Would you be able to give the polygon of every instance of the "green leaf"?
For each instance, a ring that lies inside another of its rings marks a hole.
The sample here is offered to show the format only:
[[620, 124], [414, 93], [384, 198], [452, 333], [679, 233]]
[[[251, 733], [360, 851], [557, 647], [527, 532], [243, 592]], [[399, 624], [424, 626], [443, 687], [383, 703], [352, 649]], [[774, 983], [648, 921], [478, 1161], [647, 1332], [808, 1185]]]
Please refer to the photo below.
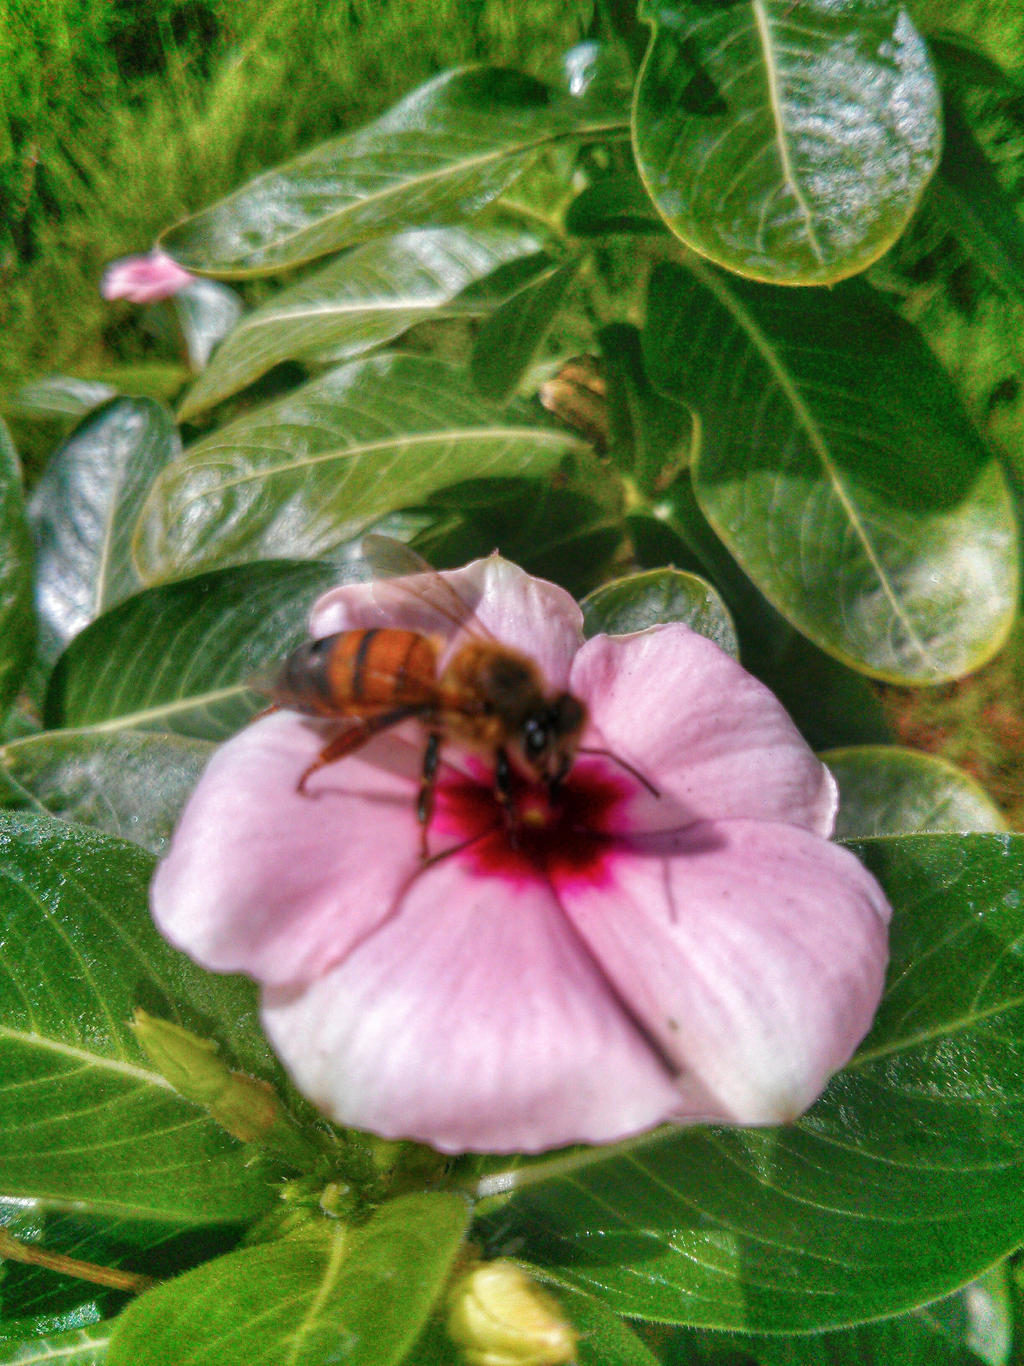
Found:
[[76, 1206], [78, 1212], [181, 1223], [215, 1223], [248, 1219], [264, 1211], [273, 1193], [244, 1150], [199, 1109], [178, 1097], [147, 1065], [126, 1024], [136, 1004], [219, 1040], [237, 1066], [276, 1076], [276, 1067], [257, 1026], [252, 984], [200, 972], [159, 938], [147, 911], [147, 889], [154, 861], [136, 847], [44, 817], [0, 813], [0, 885], [7, 950], [0, 973], [0, 1188], [5, 1197]]
[[971, 1349], [976, 1340], [972, 1311], [973, 1286], [955, 1295], [896, 1317], [850, 1329], [798, 1337], [746, 1337], [739, 1339], [760, 1366], [860, 1366], [864, 1363], [878, 1363], [885, 1366], [981, 1366], [982, 1358]]
[[41, 648], [46, 660], [51, 660], [66, 642], [108, 607], [140, 586], [131, 562], [130, 537], [142, 503], [156, 472], [177, 455], [181, 446], [169, 412], [149, 399], [117, 399], [87, 418], [62, 446], [36, 486], [28, 508], [38, 542], [37, 599], [42, 631]]
[[9, 742], [0, 748], [0, 772], [10, 787], [9, 795], [0, 794], [2, 805], [45, 811], [65, 821], [88, 826], [129, 841], [159, 855], [165, 849], [181, 809], [212, 752], [211, 743], [182, 736], [125, 730], [114, 732], [49, 731]]
[[316, 597], [343, 577], [336, 567], [319, 564], [264, 562], [147, 590], [122, 603], [81, 634], [62, 655], [51, 678], [45, 706], [46, 723], [52, 727], [90, 728], [98, 736], [134, 731], [168, 731], [205, 740], [222, 740], [240, 728], [262, 704], [247, 684], [257, 669], [284, 658], [307, 636], [307, 613]]
[[[939, 71], [943, 90], [974, 86], [1000, 94], [1013, 96], [1020, 93], [1021, 81], [1005, 69], [982, 46], [966, 35], [949, 30], [939, 33], [930, 28], [928, 14], [926, 5], [923, 26], [927, 31], [928, 45]], [[964, 7], [964, 17], [969, 19], [968, 7]], [[998, 25], [999, 17], [997, 12], [992, 15]], [[922, 9], [919, 2], [914, 10]]]
[[213, 351], [234, 328], [243, 312], [243, 303], [236, 291], [218, 282], [196, 279], [177, 292], [170, 301], [178, 320], [192, 370], [202, 370], [207, 364]]
[[[25, 1245], [98, 1265], [163, 1279], [236, 1247], [239, 1229], [229, 1225], [206, 1225], [183, 1229], [175, 1223], [113, 1217], [109, 1214], [56, 1210], [40, 1200], [0, 1200], [0, 1220], [6, 1232]], [[4, 1265], [0, 1338], [26, 1339], [93, 1325], [123, 1307], [125, 1293], [37, 1266], [7, 1260]]]
[[1024, 303], [1024, 226], [1015, 199], [1002, 188], [989, 161], [960, 110], [952, 99], [947, 99], [945, 109], [945, 145], [935, 186], [934, 201], [939, 214], [967, 252], [1000, 291], [1018, 303]]
[[689, 462], [697, 443], [697, 434], [691, 413], [685, 404], [659, 393], [651, 383], [644, 365], [640, 332], [632, 325], [614, 324], [600, 330], [599, 337], [605, 368], [610, 436], [610, 452], [620, 466], [631, 474], [640, 492], [645, 496], [658, 497], [666, 491]]
[[894, 905], [888, 985], [873, 1030], [855, 1058], [798, 1123], [773, 1130], [689, 1129], [615, 1150], [560, 1154], [485, 1180], [482, 1195], [511, 1188], [512, 1196], [490, 1219], [497, 1245], [525, 1238], [532, 1259], [624, 1314], [703, 1326], [759, 1332], [800, 1332], [838, 1327], [911, 1309], [965, 1284], [1024, 1239], [1024, 1100], [1019, 1041], [1024, 1033], [1024, 966], [1018, 953], [1024, 922], [1024, 836], [976, 835], [919, 835], [866, 841], [860, 850]]
[[5, 399], [5, 407], [13, 416], [30, 419], [79, 418], [100, 405], [116, 397], [116, 390], [106, 383], [62, 374], [54, 374], [26, 382]]
[[712, 529], [697, 503], [689, 472], [672, 482], [662, 498], [650, 501], [636, 498], [626, 519], [637, 559], [646, 568], [660, 567], [666, 563], [706, 577], [721, 595], [738, 627], [745, 656], [752, 639], [763, 652], [778, 648], [779, 640], [793, 635], [792, 628], [771, 606], [743, 572]]
[[655, 384], [690, 400], [700, 415], [702, 443], [694, 464], [696, 494], [705, 515], [742, 568], [777, 609], [822, 649], [867, 674], [905, 683], [934, 683], [963, 675], [989, 658], [1004, 641], [1014, 618], [1018, 577], [1016, 520], [1005, 476], [964, 413], [954, 387], [915, 331], [855, 284], [831, 291], [768, 289], [695, 265], [695, 273], [663, 266], [653, 273], [645, 340], [646, 361]]
[[745, 575], [711, 529], [695, 500], [692, 482], [687, 475], [675, 481], [661, 498], [628, 516], [632, 542], [641, 564], [694, 564], [719, 590], [738, 629], [741, 660], [745, 667], [767, 684], [783, 703], [812, 747], [888, 742], [891, 737], [878, 697], [861, 675], [822, 652], [781, 617]]
[[648, 571], [612, 580], [592, 592], [582, 602], [585, 635], [589, 637], [599, 633], [626, 634], [667, 622], [682, 622], [713, 641], [736, 659], [740, 653], [733, 622], [720, 596], [708, 582], [696, 575], [669, 568]]
[[146, 583], [183, 577], [207, 569], [272, 557], [317, 558], [348, 541], [385, 513], [421, 501], [436, 490], [468, 477], [548, 474], [569, 451], [582, 448], [579, 440], [543, 424], [526, 407], [498, 410], [478, 399], [459, 370], [441, 361], [410, 355], [384, 355], [356, 361], [315, 380], [285, 398], [242, 417], [194, 445], [158, 479], [142, 512], [134, 546], [140, 574]]
[[370, 237], [417, 226], [452, 222], [481, 208], [504, 190], [539, 150], [565, 140], [626, 132], [626, 119], [595, 108], [586, 100], [558, 99], [540, 82], [514, 71], [482, 67], [444, 73], [415, 91], [373, 124], [325, 143], [277, 170], [268, 172], [211, 207], [171, 228], [160, 241], [163, 248], [189, 270], [233, 276], [267, 273], [307, 261]]
[[111, 1323], [104, 1322], [66, 1332], [54, 1332], [42, 1337], [20, 1342], [5, 1339], [0, 1328], [0, 1366], [53, 1366], [57, 1361], [62, 1366], [104, 1366], [111, 1330]]
[[32, 605], [32, 581], [33, 547], [25, 510], [20, 466], [6, 426], [0, 421], [0, 717], [16, 693], [31, 659], [35, 633]]
[[629, 99], [633, 82], [635, 68], [642, 56], [644, 34], [634, 15], [630, 26], [639, 45], [636, 63], [630, 61], [630, 55], [620, 41], [600, 41], [590, 38], [576, 44], [563, 54], [561, 62], [565, 88], [576, 98], [587, 97], [593, 101], [600, 99], [614, 105]]
[[790, 713], [810, 745], [818, 749], [840, 746], [887, 744], [893, 739], [879, 697], [864, 677], [822, 651], [792, 629], [787, 638], [778, 640], [772, 648], [746, 648], [745, 639], [741, 651], [744, 664], [772, 690]]
[[939, 94], [926, 47], [900, 3], [881, 0], [753, 0], [723, 4], [700, 0], [647, 0], [640, 13], [654, 25], [651, 43], [637, 83], [633, 121], [637, 161], [648, 191], [671, 228], [688, 246], [726, 268], [752, 278], [787, 284], [831, 283], [864, 269], [899, 238], [937, 164], [941, 139]]
[[968, 1285], [954, 1298], [961, 1312], [960, 1321], [964, 1323], [964, 1339], [969, 1349], [990, 1366], [1006, 1366], [1012, 1354], [1014, 1335], [1014, 1297], [1012, 1291], [1011, 1270], [1012, 1258], [994, 1266], [976, 1280]]
[[657, 1359], [625, 1322], [602, 1301], [554, 1278], [547, 1277], [541, 1268], [526, 1267], [540, 1282], [551, 1281], [544, 1288], [554, 1293], [567, 1317], [580, 1335], [574, 1362], [578, 1366], [657, 1366]]
[[1019, 70], [1024, 62], [1024, 34], [1016, 8], [988, 4], [986, 0], [913, 0], [913, 11], [922, 29], [931, 35], [937, 32], [958, 47], [966, 42], [1011, 71]]
[[589, 591], [599, 581], [624, 538], [619, 485], [604, 479], [593, 461], [584, 457], [576, 463], [579, 467], [564, 480], [561, 471], [557, 484], [532, 480], [507, 481], [511, 494], [498, 500], [493, 493], [483, 506], [472, 507], [472, 485], [456, 485], [431, 499], [432, 505], [455, 509], [458, 518], [417, 537], [416, 546], [433, 565], [455, 567], [500, 548], [505, 556], [534, 575], [556, 581], [577, 597]]
[[479, 330], [472, 351], [470, 369], [475, 387], [485, 398], [499, 402], [506, 400], [514, 393], [524, 374], [537, 354], [579, 268], [580, 260], [573, 260], [554, 267], [536, 279], [525, 284], [491, 314]]
[[835, 834], [838, 839], [858, 839], [872, 836], [947, 831], [1005, 831], [1007, 822], [983, 789], [958, 768], [934, 756], [895, 746], [864, 746], [826, 751], [819, 756], [837, 779], [840, 791], [840, 806]]
[[[189, 392], [179, 411], [184, 421], [256, 379], [284, 359], [318, 360], [328, 351], [335, 362], [351, 358], [396, 337], [424, 318], [445, 316], [448, 311], [463, 311], [456, 296], [477, 282], [484, 281], [503, 263], [539, 250], [539, 242], [526, 234], [484, 227], [468, 230], [458, 228], [418, 230], [366, 243], [280, 293], [242, 319]], [[475, 306], [465, 304], [465, 313], [485, 312], [488, 305], [483, 297]]]
[[602, 176], [587, 187], [570, 202], [565, 213], [565, 228], [570, 234], [585, 238], [618, 233], [662, 234], [666, 232], [665, 224], [635, 171], [631, 169]]
[[460, 1197], [435, 1192], [403, 1196], [382, 1206], [368, 1222], [356, 1228], [334, 1223], [317, 1230], [318, 1235], [253, 1247], [225, 1256], [141, 1296], [117, 1319], [106, 1366], [166, 1366], [184, 1359], [223, 1366], [323, 1366], [390, 1366], [401, 1361], [430, 1314], [466, 1231], [469, 1209]]

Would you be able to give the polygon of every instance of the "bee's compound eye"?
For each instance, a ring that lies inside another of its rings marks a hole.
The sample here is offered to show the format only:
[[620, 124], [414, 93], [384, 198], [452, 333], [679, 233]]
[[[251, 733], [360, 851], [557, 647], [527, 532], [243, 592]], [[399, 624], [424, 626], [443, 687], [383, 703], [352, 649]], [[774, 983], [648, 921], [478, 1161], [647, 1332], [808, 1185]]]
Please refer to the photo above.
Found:
[[526, 721], [523, 730], [523, 748], [528, 759], [535, 759], [541, 756], [548, 748], [551, 741], [547, 724], [543, 721], [533, 718]]

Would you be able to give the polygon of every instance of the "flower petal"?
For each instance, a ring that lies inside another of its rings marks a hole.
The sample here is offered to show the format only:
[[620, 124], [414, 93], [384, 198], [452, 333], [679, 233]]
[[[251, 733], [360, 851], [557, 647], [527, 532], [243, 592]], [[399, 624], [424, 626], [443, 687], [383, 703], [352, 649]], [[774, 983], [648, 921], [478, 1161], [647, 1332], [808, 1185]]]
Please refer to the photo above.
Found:
[[265, 991], [263, 1018], [268, 1037], [303, 1092], [337, 1121], [396, 1138], [413, 1138], [445, 1151], [536, 1151], [575, 1142], [607, 1142], [657, 1125], [679, 1102], [672, 1078], [626, 1015], [542, 881], [511, 883], [480, 877], [461, 865], [457, 855], [426, 870], [407, 892], [399, 912], [361, 943], [341, 965], [305, 989]]
[[668, 624], [627, 636], [596, 636], [578, 651], [570, 676], [570, 689], [586, 703], [597, 739], [586, 734], [584, 744], [600, 743], [639, 771], [660, 790], [660, 800], [641, 790], [619, 809], [615, 828], [622, 832], [677, 828], [709, 818], [749, 818], [786, 822], [826, 836], [832, 832], [837, 806], [837, 788], [827, 769], [818, 761], [775, 696], [714, 643], [681, 624]]
[[609, 856], [603, 886], [581, 879], [556, 889], [570, 919], [630, 1008], [680, 1068], [681, 1118], [760, 1124], [791, 1120], [811, 1104], [831, 1074], [846, 1062], [870, 1025], [881, 992], [887, 958], [886, 926], [891, 912], [878, 884], [849, 852], [789, 825], [727, 820], [698, 826], [672, 839], [655, 837], [648, 851], [617, 851]]
[[310, 631], [314, 639], [348, 629], [389, 626], [438, 635], [452, 643], [446, 657], [463, 637], [457, 622], [459, 601], [465, 606], [465, 618], [479, 623], [499, 641], [533, 657], [551, 688], [565, 688], [573, 657], [582, 642], [582, 613], [572, 596], [556, 585], [533, 577], [509, 561], [493, 555], [439, 576], [452, 590], [450, 610], [444, 611], [445, 596], [431, 591], [431, 579], [426, 574], [342, 585], [320, 596], [310, 612]]
[[158, 867], [151, 891], [152, 914], [165, 937], [214, 971], [245, 971], [262, 982], [292, 983], [325, 971], [387, 915], [419, 864], [420, 838], [415, 816], [415, 794], [421, 747], [394, 736], [382, 736], [351, 757], [310, 777], [307, 795], [295, 790], [300, 776], [324, 746], [324, 733], [293, 713], [279, 712], [256, 722], [215, 752], [185, 809], [165, 858]]

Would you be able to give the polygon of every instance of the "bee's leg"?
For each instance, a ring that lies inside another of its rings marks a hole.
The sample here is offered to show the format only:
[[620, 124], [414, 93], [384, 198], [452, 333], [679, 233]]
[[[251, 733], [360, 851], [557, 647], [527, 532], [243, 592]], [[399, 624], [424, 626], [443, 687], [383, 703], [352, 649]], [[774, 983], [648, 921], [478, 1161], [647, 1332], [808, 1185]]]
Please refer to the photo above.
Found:
[[512, 802], [511, 783], [512, 773], [508, 755], [504, 747], [498, 747], [495, 757], [494, 794], [501, 809], [511, 848], [517, 848], [517, 833]]
[[248, 724], [252, 724], [257, 721], [281, 709], [281, 703], [273, 702], [261, 710], [251, 717]]
[[417, 819], [421, 826], [421, 857], [425, 862], [429, 857], [428, 841], [429, 826], [433, 810], [442, 737], [440, 732], [430, 731], [424, 752], [422, 770], [416, 808]]
[[308, 796], [306, 785], [309, 778], [321, 768], [339, 760], [358, 749], [376, 734], [397, 724], [415, 713], [413, 709], [401, 708], [381, 713], [375, 716], [355, 718], [338, 734], [331, 738], [313, 761], [302, 773], [296, 786], [296, 792]]

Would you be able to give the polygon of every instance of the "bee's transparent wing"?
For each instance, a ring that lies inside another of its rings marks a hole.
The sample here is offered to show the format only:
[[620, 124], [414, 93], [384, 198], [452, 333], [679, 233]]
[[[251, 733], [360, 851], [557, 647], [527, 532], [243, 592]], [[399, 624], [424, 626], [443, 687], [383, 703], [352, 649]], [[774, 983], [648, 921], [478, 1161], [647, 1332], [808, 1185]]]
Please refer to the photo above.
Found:
[[385, 613], [394, 610], [393, 604], [411, 599], [457, 627], [493, 640], [493, 636], [476, 616], [477, 602], [459, 592], [419, 554], [403, 542], [378, 533], [369, 533], [363, 537], [361, 545], [363, 557], [373, 574], [373, 592], [378, 604]]

